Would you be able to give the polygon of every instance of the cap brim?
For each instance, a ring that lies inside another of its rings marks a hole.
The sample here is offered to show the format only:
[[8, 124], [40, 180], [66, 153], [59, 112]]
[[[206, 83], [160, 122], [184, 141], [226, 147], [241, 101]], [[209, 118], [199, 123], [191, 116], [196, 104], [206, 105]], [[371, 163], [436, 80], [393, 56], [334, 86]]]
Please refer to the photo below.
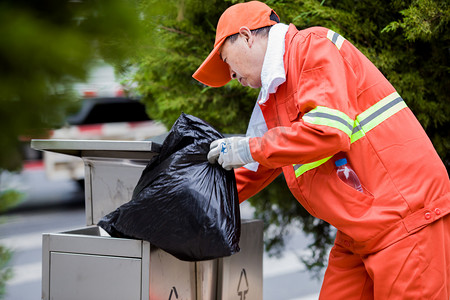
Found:
[[192, 76], [193, 78], [206, 85], [213, 87], [219, 87], [223, 86], [228, 83], [231, 79], [230, 75], [229, 66], [220, 58], [219, 51], [220, 48], [224, 41], [218, 43], [212, 51], [201, 65]]

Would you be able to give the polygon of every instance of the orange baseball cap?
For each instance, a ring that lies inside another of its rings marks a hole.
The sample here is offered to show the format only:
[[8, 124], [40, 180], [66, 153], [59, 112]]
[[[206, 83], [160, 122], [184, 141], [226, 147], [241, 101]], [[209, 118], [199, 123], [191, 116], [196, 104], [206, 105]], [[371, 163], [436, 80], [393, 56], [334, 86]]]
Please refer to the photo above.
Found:
[[217, 25], [215, 42], [213, 50], [193, 75], [193, 78], [206, 85], [213, 87], [219, 87], [223, 86], [231, 80], [231, 78], [228, 65], [220, 58], [219, 50], [227, 37], [238, 33], [241, 27], [245, 26], [252, 30], [276, 24], [276, 21], [271, 20], [270, 16], [272, 12], [276, 13], [268, 6], [264, 3], [257, 1], [251, 1], [249, 2], [236, 4], [228, 8], [221, 16]]

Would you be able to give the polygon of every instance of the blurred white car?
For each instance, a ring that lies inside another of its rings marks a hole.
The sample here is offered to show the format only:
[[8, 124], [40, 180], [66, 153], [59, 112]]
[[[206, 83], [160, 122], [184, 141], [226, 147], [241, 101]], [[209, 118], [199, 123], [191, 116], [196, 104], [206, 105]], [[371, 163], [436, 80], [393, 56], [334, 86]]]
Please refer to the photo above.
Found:
[[[145, 107], [139, 100], [122, 97], [95, 97], [82, 99], [82, 106], [78, 113], [67, 118], [68, 125], [57, 130], [53, 130], [50, 134], [50, 139], [91, 140], [145, 140], [165, 134], [167, 131], [166, 127], [161, 123], [150, 119], [145, 111]], [[44, 152], [43, 160], [47, 177], [52, 180], [64, 180], [71, 179], [82, 183], [84, 178], [84, 165], [81, 159], [77, 157], [49, 152]]]
[[[125, 97], [125, 89], [129, 95], [133, 90], [133, 83], [124, 77], [118, 78], [113, 67], [100, 60], [91, 70], [86, 81], [74, 84], [74, 90], [78, 95], [81, 102], [80, 110], [66, 119], [66, 126], [51, 131], [45, 138], [54, 139], [85, 140], [144, 140], [167, 134], [167, 128], [161, 123], [150, 119], [146, 113], [145, 105], [139, 101], [137, 97]], [[84, 165], [81, 158], [67, 155], [48, 152], [43, 152], [30, 148], [30, 137], [21, 138], [23, 143], [22, 148], [24, 163], [24, 170], [35, 170], [44, 168], [47, 178], [51, 180], [75, 180], [82, 184], [84, 177]]]

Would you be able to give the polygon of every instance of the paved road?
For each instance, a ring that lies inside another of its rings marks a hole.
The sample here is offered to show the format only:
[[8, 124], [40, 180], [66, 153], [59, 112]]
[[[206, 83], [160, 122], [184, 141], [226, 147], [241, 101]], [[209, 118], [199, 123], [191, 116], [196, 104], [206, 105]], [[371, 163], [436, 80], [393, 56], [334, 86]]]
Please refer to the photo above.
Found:
[[51, 232], [58, 232], [81, 227], [85, 224], [84, 215], [84, 208], [76, 207], [64, 207], [64, 208], [45, 210], [37, 210], [13, 214], [6, 217], [6, 223], [0, 225], [0, 244], [4, 245], [13, 250], [14, 254], [11, 263], [13, 267], [14, 275], [13, 279], [8, 282], [6, 300], [26, 300], [41, 299], [41, 287], [42, 233]]
[[[14, 250], [14, 256], [11, 262], [15, 275], [13, 279], [8, 282], [6, 300], [34, 300], [40, 299], [41, 289], [41, 272], [42, 250], [41, 239], [42, 233], [53, 233], [83, 227], [85, 223], [84, 206], [76, 205], [79, 195], [72, 183], [46, 184], [44, 179], [36, 186], [31, 187], [27, 190], [41, 200], [32, 197], [26, 200], [32, 204], [33, 209], [18, 211], [2, 217], [3, 222], [0, 226], [0, 244], [5, 245]], [[310, 277], [297, 257], [305, 248], [308, 242], [301, 232], [295, 232], [287, 246], [285, 254], [281, 259], [271, 258], [265, 254], [263, 267], [264, 279], [264, 284], [263, 288], [264, 300], [308, 300], [317, 299], [321, 283]], [[241, 205], [242, 218], [248, 218], [252, 216], [251, 208], [245, 203]], [[48, 206], [48, 201], [39, 207], [37, 203], [46, 199], [54, 199], [58, 205], [54, 206]], [[34, 177], [38, 177], [39, 172], [35, 171]], [[50, 185], [53, 191], [49, 190]]]

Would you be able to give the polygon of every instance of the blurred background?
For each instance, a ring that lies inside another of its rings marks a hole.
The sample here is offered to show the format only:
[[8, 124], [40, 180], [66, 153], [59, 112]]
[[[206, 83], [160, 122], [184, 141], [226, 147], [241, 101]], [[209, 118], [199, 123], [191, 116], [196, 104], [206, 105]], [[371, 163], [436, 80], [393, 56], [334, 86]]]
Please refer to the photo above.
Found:
[[[40, 299], [41, 233], [61, 231], [84, 225], [83, 163], [75, 157], [40, 152], [30, 148], [30, 139], [37, 138], [142, 140], [150, 138], [160, 140], [182, 112], [192, 114], [205, 120], [224, 133], [244, 133], [258, 92], [233, 82], [220, 89], [207, 88], [190, 77], [212, 49], [217, 21], [223, 11], [232, 4], [244, 1], [156, 0], [1, 0], [0, 8], [0, 145], [0, 299]], [[421, 122], [448, 170], [450, 163], [450, 101], [448, 91], [450, 80], [450, 35], [449, 31], [450, 7], [448, 1], [430, 0], [375, 1], [329, 0], [271, 0], [265, 2], [277, 12], [283, 23], [294, 23], [299, 29], [314, 26], [325, 26], [339, 33], [358, 47], [388, 78]], [[334, 232], [331, 226], [310, 216], [290, 194], [281, 176], [265, 190], [241, 206], [243, 216], [262, 218], [265, 225], [264, 299], [316, 299]]]

